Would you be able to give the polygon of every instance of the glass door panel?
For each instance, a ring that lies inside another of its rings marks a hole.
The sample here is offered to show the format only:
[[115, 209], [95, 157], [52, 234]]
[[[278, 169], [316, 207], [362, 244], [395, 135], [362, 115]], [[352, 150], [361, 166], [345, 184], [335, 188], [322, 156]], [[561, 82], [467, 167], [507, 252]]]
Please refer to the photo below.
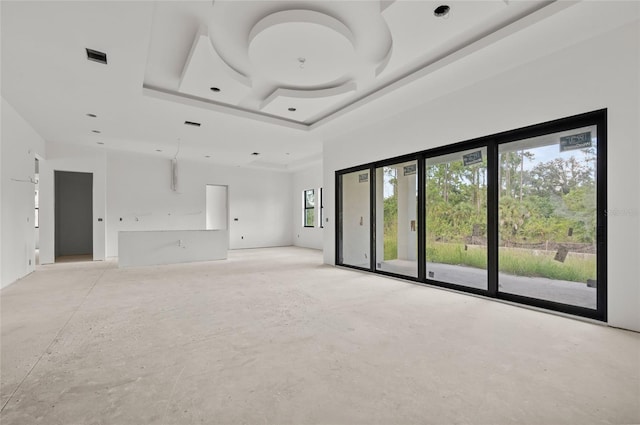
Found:
[[439, 156], [426, 159], [425, 177], [426, 227], [426, 279], [486, 290], [488, 287], [487, 258], [487, 173], [486, 148], [483, 147]]
[[339, 214], [339, 224], [338, 263], [370, 269], [370, 258], [371, 243], [370, 234], [370, 176], [369, 169], [339, 175], [341, 195]]
[[411, 161], [402, 163], [376, 168], [376, 270], [384, 271], [406, 276], [417, 277], [418, 273], [417, 252], [417, 161]]
[[597, 125], [516, 141], [499, 145], [499, 291], [544, 300], [593, 309], [597, 307], [596, 227], [597, 223], [596, 203], [597, 171]]

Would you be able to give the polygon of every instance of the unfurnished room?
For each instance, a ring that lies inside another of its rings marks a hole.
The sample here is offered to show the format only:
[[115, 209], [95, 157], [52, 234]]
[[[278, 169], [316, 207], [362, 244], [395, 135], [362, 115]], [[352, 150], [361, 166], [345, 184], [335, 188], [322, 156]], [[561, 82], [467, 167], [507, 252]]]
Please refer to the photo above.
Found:
[[640, 424], [640, 2], [593, 0], [415, 0], [4, 1], [0, 2], [1, 111], [0, 186], [0, 422], [7, 425], [272, 424]]

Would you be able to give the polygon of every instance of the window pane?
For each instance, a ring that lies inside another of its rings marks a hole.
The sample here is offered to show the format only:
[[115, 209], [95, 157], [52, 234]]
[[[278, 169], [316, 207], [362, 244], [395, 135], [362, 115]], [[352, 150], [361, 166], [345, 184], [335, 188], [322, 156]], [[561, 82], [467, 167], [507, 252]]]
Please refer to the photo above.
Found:
[[315, 223], [314, 222], [314, 209], [305, 209], [305, 227], [314, 227]]
[[370, 182], [369, 169], [340, 175], [341, 194], [339, 216], [340, 225], [339, 240], [339, 263], [366, 268], [370, 268]]
[[426, 159], [425, 180], [426, 222], [426, 263], [427, 279], [486, 290], [488, 286], [487, 260], [487, 181], [486, 148], [479, 148]]
[[305, 193], [305, 208], [313, 208], [315, 204], [315, 201], [314, 190], [306, 190]]
[[499, 148], [500, 171], [499, 216], [499, 290], [503, 292], [596, 309], [596, 184], [597, 130], [596, 125], [503, 144]]
[[319, 191], [319, 204], [320, 208], [319, 215], [319, 220], [318, 220], [320, 229], [321, 228], [323, 228], [323, 216], [324, 218], [323, 211], [323, 188], [320, 188]]
[[378, 168], [376, 168], [376, 269], [408, 276], [417, 277], [417, 161], [412, 161]]

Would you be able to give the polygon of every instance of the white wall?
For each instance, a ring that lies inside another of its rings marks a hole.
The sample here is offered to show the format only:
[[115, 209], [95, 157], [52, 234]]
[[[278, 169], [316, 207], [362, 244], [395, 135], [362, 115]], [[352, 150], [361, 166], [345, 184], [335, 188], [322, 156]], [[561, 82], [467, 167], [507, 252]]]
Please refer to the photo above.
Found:
[[54, 263], [55, 257], [54, 171], [61, 171], [84, 172], [93, 174], [93, 260], [105, 260], [106, 220], [106, 154], [104, 149], [99, 147], [71, 145], [59, 143], [47, 142], [46, 147], [46, 160], [40, 162], [40, 200], [40, 264]]
[[[292, 193], [293, 215], [292, 223], [293, 243], [296, 246], [317, 249], [322, 249], [323, 245], [323, 232], [324, 228], [317, 227], [311, 228], [303, 226], [303, 191], [311, 189], [316, 189], [316, 198], [318, 206], [316, 209], [316, 217], [319, 217], [319, 197], [318, 190], [322, 185], [323, 181], [322, 176], [322, 164], [320, 162], [310, 165], [299, 171], [291, 173], [292, 185]], [[324, 191], [325, 204], [326, 206], [326, 191]], [[325, 206], [324, 210], [325, 214], [327, 210]]]
[[37, 133], [3, 97], [1, 117], [0, 174], [1, 178], [0, 227], [0, 253], [1, 287], [5, 287], [31, 272], [35, 269], [35, 234], [34, 229], [35, 185], [31, 183], [17, 182], [11, 179], [24, 180], [33, 179], [35, 174], [35, 154], [44, 155], [44, 141]]
[[[494, 75], [468, 86], [468, 80], [477, 81], [477, 73], [486, 66], [487, 56], [481, 51], [454, 68], [460, 80], [456, 82], [445, 72], [437, 72], [431, 78], [431, 87], [441, 87], [444, 81], [458, 90], [392, 117], [326, 141], [324, 147], [324, 185], [326, 192], [325, 210], [334, 211], [335, 170], [495, 133], [608, 107], [608, 211], [608, 287], [608, 321], [610, 325], [640, 331], [640, 290], [638, 286], [640, 241], [640, 153], [639, 102], [640, 88], [638, 4], [620, 4], [616, 7], [628, 8], [623, 12], [636, 14], [636, 21], [617, 28], [503, 72], [495, 71]], [[598, 20], [603, 17], [588, 10], [603, 7], [603, 2], [586, 2], [570, 8], [552, 21], [556, 27], [547, 22], [538, 29], [534, 28], [493, 47], [489, 58], [496, 63], [508, 63], [511, 49], [553, 49], [569, 40], [579, 21], [579, 27], [598, 34]], [[334, 264], [335, 221], [332, 216], [324, 234], [324, 258], [326, 263]], [[579, 18], [594, 15], [594, 26], [588, 25]], [[558, 34], [557, 40], [544, 34]]]
[[117, 239], [119, 230], [205, 230], [206, 220], [206, 185], [228, 185], [229, 233], [231, 249], [292, 245], [291, 224], [292, 220], [291, 181], [289, 174], [273, 171], [221, 166], [200, 162], [184, 160], [178, 160], [178, 192], [171, 191], [171, 168], [170, 159], [156, 156], [116, 152], [109, 152], [107, 159], [107, 256], [117, 256]]

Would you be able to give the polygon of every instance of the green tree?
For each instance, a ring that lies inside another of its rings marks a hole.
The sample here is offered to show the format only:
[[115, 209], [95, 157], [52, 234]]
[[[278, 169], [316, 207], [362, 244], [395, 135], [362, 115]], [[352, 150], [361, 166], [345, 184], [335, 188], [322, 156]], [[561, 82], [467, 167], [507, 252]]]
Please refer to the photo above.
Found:
[[536, 165], [531, 172], [532, 182], [538, 194], [550, 196], [551, 194], [562, 195], [568, 194], [572, 189], [577, 187], [593, 185], [594, 183], [593, 169], [588, 162], [581, 162], [572, 156], [568, 159], [556, 158], [550, 161]]

